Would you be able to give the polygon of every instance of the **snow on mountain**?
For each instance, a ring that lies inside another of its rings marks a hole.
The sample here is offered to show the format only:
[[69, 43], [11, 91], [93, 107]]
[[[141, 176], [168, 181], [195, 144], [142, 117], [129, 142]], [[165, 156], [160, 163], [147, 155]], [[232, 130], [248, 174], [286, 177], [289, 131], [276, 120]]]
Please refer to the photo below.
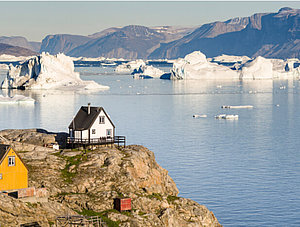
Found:
[[7, 76], [2, 83], [1, 86], [2, 89], [70, 89], [84, 89], [88, 90], [93, 89], [108, 89], [109, 87], [98, 84], [93, 81], [84, 81], [80, 79], [78, 72], [74, 72], [74, 65], [72, 59], [68, 57], [63, 54], [59, 54], [54, 56], [47, 53], [43, 53], [40, 55], [32, 58], [17, 66], [10, 65], [9, 70]]

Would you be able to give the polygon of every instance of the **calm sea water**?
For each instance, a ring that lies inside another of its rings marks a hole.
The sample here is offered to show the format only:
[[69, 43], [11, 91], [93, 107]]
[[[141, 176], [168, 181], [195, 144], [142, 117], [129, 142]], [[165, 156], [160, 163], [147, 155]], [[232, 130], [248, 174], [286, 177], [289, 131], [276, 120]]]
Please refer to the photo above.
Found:
[[[153, 151], [159, 164], [166, 168], [180, 190], [180, 196], [187, 197], [207, 206], [224, 226], [300, 226], [300, 103], [300, 84], [299, 80], [289, 81], [221, 81], [172, 81], [155, 79], [149, 80], [134, 80], [128, 75], [115, 75], [112, 68], [76, 68], [84, 80], [93, 80], [111, 87], [109, 91], [90, 93], [50, 91], [17, 91], [16, 93], [30, 96], [37, 101], [35, 105], [0, 105], [0, 129], [13, 128], [42, 128], [52, 131], [67, 131], [67, 126], [80, 107], [90, 102], [95, 106], [103, 106], [109, 114], [116, 126], [118, 135], [126, 135], [129, 144], [142, 144]], [[239, 120], [218, 120], [213, 117], [220, 113], [239, 114]], [[219, 108], [223, 105], [254, 105], [253, 109], [226, 110]], [[194, 119], [193, 114], [206, 114], [208, 118]]]

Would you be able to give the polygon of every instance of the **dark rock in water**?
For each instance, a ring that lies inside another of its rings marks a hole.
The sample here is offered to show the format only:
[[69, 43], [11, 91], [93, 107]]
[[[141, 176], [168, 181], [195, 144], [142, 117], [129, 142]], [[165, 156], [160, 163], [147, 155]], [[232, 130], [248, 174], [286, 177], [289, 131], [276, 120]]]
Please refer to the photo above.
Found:
[[166, 73], [164, 74], [159, 78], [162, 79], [170, 80], [171, 76], [171, 73]]

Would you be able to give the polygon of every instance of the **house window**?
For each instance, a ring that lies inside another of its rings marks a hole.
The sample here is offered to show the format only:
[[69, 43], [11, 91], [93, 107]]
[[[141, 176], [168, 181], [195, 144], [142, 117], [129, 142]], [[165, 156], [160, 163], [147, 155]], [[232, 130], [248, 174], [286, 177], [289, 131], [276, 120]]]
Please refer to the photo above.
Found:
[[15, 166], [15, 156], [9, 156], [8, 159], [8, 166]]
[[96, 134], [96, 129], [92, 129], [92, 134]]
[[105, 117], [104, 116], [100, 116], [99, 119], [99, 124], [104, 124], [105, 122]]
[[107, 129], [106, 132], [107, 137], [111, 137], [112, 135], [112, 130], [111, 129]]
[[0, 180], [2, 180], [3, 179], [2, 174], [1, 172], [0, 174]]

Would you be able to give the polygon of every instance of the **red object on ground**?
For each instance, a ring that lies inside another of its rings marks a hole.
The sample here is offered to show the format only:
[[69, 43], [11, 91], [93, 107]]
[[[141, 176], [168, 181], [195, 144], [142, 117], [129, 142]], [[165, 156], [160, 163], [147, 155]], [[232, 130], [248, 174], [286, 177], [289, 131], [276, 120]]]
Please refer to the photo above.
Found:
[[131, 198], [117, 198], [115, 199], [114, 200], [114, 209], [115, 209], [121, 212], [122, 211], [127, 211], [131, 210]]

